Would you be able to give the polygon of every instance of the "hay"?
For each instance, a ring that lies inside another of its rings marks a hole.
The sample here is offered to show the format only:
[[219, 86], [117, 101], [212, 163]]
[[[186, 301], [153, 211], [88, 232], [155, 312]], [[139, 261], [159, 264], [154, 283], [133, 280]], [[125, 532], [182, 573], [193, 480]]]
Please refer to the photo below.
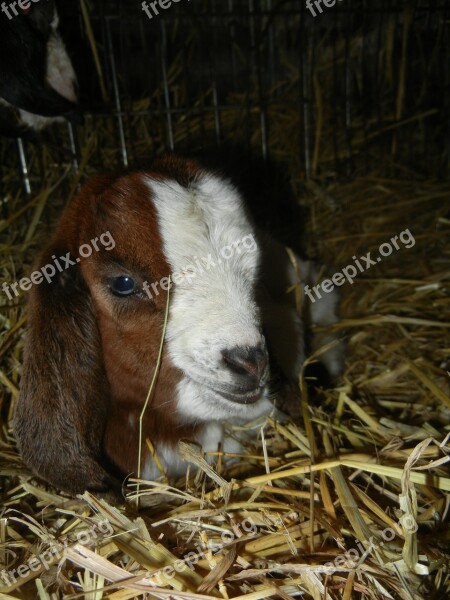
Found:
[[[74, 500], [32, 478], [17, 453], [9, 426], [20, 382], [22, 344], [26, 316], [24, 295], [11, 304], [0, 292], [2, 336], [0, 351], [1, 401], [0, 474], [3, 500], [0, 516], [0, 598], [74, 598], [124, 600], [134, 598], [226, 598], [256, 600], [270, 597], [345, 600], [355, 598], [416, 600], [449, 597], [450, 415], [450, 342], [448, 185], [438, 181], [411, 182], [407, 168], [404, 181], [385, 175], [402, 166], [380, 153], [380, 168], [370, 176], [338, 182], [328, 176], [333, 157], [325, 142], [330, 125], [319, 76], [314, 86], [318, 114], [311, 172], [325, 176], [306, 183], [294, 142], [300, 129], [300, 115], [295, 102], [271, 103], [267, 111], [271, 127], [271, 155], [283, 164], [298, 202], [309, 209], [306, 238], [309, 254], [335, 266], [337, 270], [409, 228], [417, 243], [410, 249], [402, 248], [343, 287], [342, 320], [335, 328], [347, 338], [347, 367], [337, 386], [311, 396], [302, 377], [302, 420], [280, 424], [271, 419], [250, 425], [257, 435], [233, 465], [225, 466], [221, 452], [213, 453], [216, 467], [212, 469], [197, 448], [185, 443], [180, 450], [191, 464], [187, 480], [148, 482], [135, 478], [126, 490], [130, 502], [117, 508], [87, 493]], [[78, 170], [58, 164], [57, 148], [50, 146], [40, 155], [31, 146], [27, 150], [35, 193], [23, 203], [14, 168], [4, 171], [3, 181], [8, 211], [0, 224], [1, 280], [14, 281], [25, 273], [65, 202], [94, 170], [117, 164], [117, 146], [112, 120], [89, 117], [79, 132]], [[135, 152], [146, 157], [159, 148], [163, 135], [144, 114], [153, 97], [134, 103], [135, 114], [129, 117]], [[180, 115], [174, 123], [176, 144], [204, 130], [214, 132], [214, 115]], [[222, 111], [223, 136], [238, 142], [244, 117], [241, 109]], [[426, 114], [419, 114], [371, 131], [373, 139]], [[34, 557], [42, 557], [19, 579], [16, 570]], [[366, 140], [355, 137], [352, 146], [355, 157]], [[402, 118], [402, 95], [399, 89], [395, 111]], [[249, 97], [231, 98], [239, 106], [245, 106]], [[231, 434], [242, 438], [245, 430], [230, 427]], [[251, 145], [261, 145], [257, 127]], [[260, 112], [252, 109], [249, 116], [257, 123]], [[39, 159], [47, 176], [39, 180]], [[167, 74], [175, 79], [176, 61]], [[180, 560], [192, 561], [185, 569]]]
[[[303, 396], [303, 423], [280, 424], [268, 419], [255, 443], [245, 445], [248, 453], [227, 469], [218, 457], [219, 468], [214, 472], [194, 448], [183, 449], [192, 464], [189, 482], [129, 482], [130, 501], [140, 497], [141, 514], [133, 513], [133, 503], [115, 509], [88, 494], [81, 499], [69, 499], [33, 480], [22, 465], [6, 428], [18, 390], [23, 326], [23, 304], [3, 307], [2, 368], [4, 433], [0, 455], [4, 489], [0, 530], [3, 567], [8, 572], [56, 544], [64, 544], [64, 552], [51, 558], [48, 570], [43, 566], [2, 590], [4, 597], [73, 597], [125, 599], [143, 596], [197, 598], [203, 597], [260, 598], [279, 595], [285, 598], [299, 593], [312, 598], [425, 598], [428, 590], [439, 590], [440, 598], [448, 594], [448, 517], [450, 477], [448, 466], [450, 398], [449, 354], [448, 249], [446, 242], [449, 224], [444, 203], [446, 185], [432, 182], [417, 184], [371, 178], [320, 188], [320, 195], [311, 193], [310, 249], [337, 265], [344, 265], [408, 227], [417, 239], [414, 248], [399, 250], [343, 290], [344, 321], [337, 326], [348, 334], [347, 370], [336, 388], [322, 392], [317, 400]], [[202, 554], [192, 570], [155, 575], [191, 552]], [[18, 210], [13, 221], [21, 227], [8, 230], [18, 241], [10, 247], [19, 248], [30, 227]], [[112, 530], [82, 544], [87, 534], [106, 518]], [[5, 280], [17, 275], [6, 257], [2, 264]], [[44, 196], [39, 194], [29, 205], [25, 214], [39, 210]], [[344, 558], [349, 550], [353, 564]], [[418, 532], [408, 525], [418, 522]]]

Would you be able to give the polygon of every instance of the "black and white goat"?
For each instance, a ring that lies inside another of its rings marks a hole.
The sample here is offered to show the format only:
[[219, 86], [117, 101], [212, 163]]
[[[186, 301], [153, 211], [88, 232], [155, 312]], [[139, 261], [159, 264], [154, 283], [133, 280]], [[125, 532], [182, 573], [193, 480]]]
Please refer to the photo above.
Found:
[[77, 115], [77, 82], [72, 64], [58, 30], [59, 19], [54, 0], [30, 0], [28, 9], [22, 10], [15, 1], [13, 7], [3, 2], [0, 14], [0, 133], [9, 136], [20, 135], [28, 131], [39, 131], [57, 118]]

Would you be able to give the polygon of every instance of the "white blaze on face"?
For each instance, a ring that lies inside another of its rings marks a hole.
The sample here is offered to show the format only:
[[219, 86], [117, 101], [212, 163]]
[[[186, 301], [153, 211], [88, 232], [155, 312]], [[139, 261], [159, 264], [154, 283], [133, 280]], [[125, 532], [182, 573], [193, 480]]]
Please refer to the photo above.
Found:
[[174, 285], [167, 329], [167, 343], [172, 362], [187, 375], [180, 385], [178, 409], [187, 418], [206, 420], [244, 416], [249, 419], [268, 412], [271, 406], [264, 397], [253, 404], [243, 405], [223, 399], [218, 392], [233, 387], [233, 374], [223, 362], [222, 351], [232, 349], [238, 346], [251, 347], [264, 345], [258, 308], [254, 296], [260, 253], [253, 236], [254, 231], [246, 215], [238, 192], [230, 183], [210, 174], [200, 174], [188, 189], [173, 181], [158, 181], [147, 179], [158, 215], [160, 231], [167, 260], [171, 267]]

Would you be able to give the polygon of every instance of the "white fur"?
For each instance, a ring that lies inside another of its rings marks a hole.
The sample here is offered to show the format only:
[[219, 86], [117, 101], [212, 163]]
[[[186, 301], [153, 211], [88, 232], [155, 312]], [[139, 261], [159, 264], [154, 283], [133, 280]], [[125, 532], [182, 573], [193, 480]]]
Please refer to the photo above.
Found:
[[[50, 25], [51, 31], [47, 44], [47, 53], [46, 80], [49, 85], [62, 96], [75, 103], [77, 102], [76, 86], [77, 80], [72, 64], [63, 41], [57, 31], [59, 24], [59, 18], [56, 8]], [[37, 131], [40, 131], [51, 124], [64, 122], [64, 118], [59, 116], [53, 117], [49, 117], [43, 116], [19, 109], [20, 122]], [[0, 98], [0, 105], [13, 106], [1, 98]]]
[[65, 119], [62, 117], [47, 117], [27, 112], [27, 111], [20, 109], [19, 112], [21, 122], [36, 131], [40, 131], [51, 124], [56, 123], [62, 123]]
[[[242, 445], [237, 441], [229, 437], [224, 435], [223, 426], [217, 422], [212, 422], [204, 426], [202, 433], [198, 437], [197, 442], [201, 445], [204, 452], [214, 452], [218, 451], [220, 447], [223, 452], [234, 453], [243, 453]], [[158, 447], [158, 457], [166, 473], [171, 477], [182, 477], [186, 472], [188, 463], [182, 460], [177, 448], [164, 446]], [[153, 459], [149, 459], [144, 466], [142, 473], [142, 478], [150, 481], [162, 476]], [[214, 457], [209, 457], [208, 462], [216, 461]]]
[[224, 419], [237, 424], [252, 420], [262, 416], [270, 414], [274, 407], [268, 398], [268, 394], [267, 390], [264, 391], [260, 400], [253, 404], [243, 405], [228, 401], [210, 389], [186, 376], [182, 380], [179, 384], [177, 392], [178, 400], [178, 411], [183, 415], [185, 423], [193, 423], [201, 421], [209, 422]]
[[[158, 458], [167, 475], [174, 478], [183, 476], [186, 472], [187, 465], [181, 458], [177, 447], [158, 446]], [[145, 464], [141, 474], [142, 479], [149, 481], [158, 479], [162, 474], [153, 459], [148, 459]]]
[[50, 36], [47, 46], [48, 49], [46, 79], [49, 85], [62, 96], [74, 103], [78, 102], [75, 89], [76, 83], [76, 76], [70, 59], [64, 44], [59, 34], [55, 30]]
[[[220, 442], [229, 452], [240, 452], [240, 445], [224, 436], [222, 420], [243, 423], [269, 414], [275, 410], [270, 400], [266, 382], [262, 382], [259, 399], [255, 402], [244, 404], [227, 399], [224, 395], [232, 390], [235, 376], [223, 361], [222, 351], [236, 347], [266, 346], [262, 331], [263, 322], [278, 362], [286, 376], [294, 383], [304, 360], [303, 337], [303, 324], [295, 306], [294, 295], [286, 293], [290, 286], [309, 282], [317, 275], [313, 264], [295, 257], [296, 269], [283, 246], [269, 237], [261, 236], [262, 247], [256, 246], [255, 231], [245, 213], [240, 195], [229, 182], [209, 173], [199, 175], [187, 188], [172, 180], [160, 181], [145, 177], [157, 213], [163, 248], [175, 285], [172, 292], [166, 339], [169, 354], [173, 363], [184, 375], [177, 388], [177, 412], [184, 423], [204, 423], [203, 432], [198, 438], [205, 451], [217, 449]], [[337, 296], [333, 293], [311, 308], [311, 320], [314, 325], [330, 324], [336, 321]], [[186, 467], [174, 448], [161, 448], [159, 455], [168, 474], [175, 476], [183, 473]], [[340, 372], [342, 348], [326, 355], [326, 362], [332, 374]], [[225, 258], [222, 250], [250, 238], [255, 242], [246, 249], [241, 245]], [[159, 475], [151, 460], [143, 472], [146, 479]], [[209, 270], [199, 268], [199, 260], [209, 258], [215, 263]], [[255, 298], [256, 284], [265, 291], [259, 308]], [[264, 265], [264, 273], [259, 273], [261, 260]], [[188, 269], [194, 268], [195, 276]]]
[[[187, 422], [233, 419], [252, 419], [270, 412], [271, 406], [265, 390], [257, 402], [244, 405], [225, 399], [220, 392], [229, 390], [233, 385], [233, 374], [223, 363], [221, 351], [239, 346], [256, 346], [265, 344], [261, 330], [260, 313], [254, 297], [254, 289], [257, 279], [260, 254], [258, 249], [234, 251], [228, 261], [222, 254], [223, 249], [255, 233], [244, 212], [241, 199], [235, 188], [228, 182], [209, 174], [198, 177], [189, 190], [174, 181], [148, 181], [158, 214], [165, 254], [173, 273], [183, 273], [190, 265], [198, 270], [194, 278], [185, 277], [176, 284], [171, 304], [167, 332], [168, 349], [173, 363], [186, 374], [178, 389], [178, 410]], [[208, 270], [199, 271], [195, 261], [211, 256], [216, 265]]]
[[[51, 33], [47, 43], [47, 52], [46, 81], [53, 89], [68, 100], [76, 104], [77, 100], [76, 88], [77, 80], [74, 69], [62, 39], [57, 31], [59, 24], [59, 16], [56, 9], [55, 9], [51, 25]], [[44, 117], [28, 113], [21, 109], [20, 114], [22, 122], [27, 125], [38, 131], [50, 124], [64, 121], [64, 117]]]

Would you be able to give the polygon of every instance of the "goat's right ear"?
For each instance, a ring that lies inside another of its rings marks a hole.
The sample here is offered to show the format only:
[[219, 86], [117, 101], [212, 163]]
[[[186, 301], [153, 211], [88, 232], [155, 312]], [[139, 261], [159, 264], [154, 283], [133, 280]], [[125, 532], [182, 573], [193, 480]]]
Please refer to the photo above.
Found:
[[81, 274], [79, 264], [74, 264], [62, 272], [58, 271], [52, 256], [69, 256], [59, 247], [52, 246], [46, 250], [39, 265], [53, 266], [54, 277], [34, 285], [30, 293], [27, 334], [21, 387], [14, 418], [14, 431], [23, 459], [34, 472], [57, 488], [73, 493], [81, 493], [86, 489], [119, 497], [121, 488], [119, 481], [107, 472], [102, 455], [102, 444], [108, 409], [109, 396], [108, 383], [104, 372], [99, 334], [94, 307], [88, 288]]

